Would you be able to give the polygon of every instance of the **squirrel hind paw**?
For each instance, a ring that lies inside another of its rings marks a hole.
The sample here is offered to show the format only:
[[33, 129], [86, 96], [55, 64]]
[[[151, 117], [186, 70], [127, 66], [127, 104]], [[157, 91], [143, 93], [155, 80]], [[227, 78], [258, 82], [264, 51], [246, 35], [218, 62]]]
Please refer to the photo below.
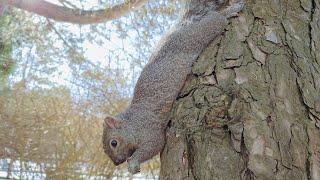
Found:
[[244, 8], [245, 4], [243, 1], [242, 1], [235, 3], [220, 12], [227, 18], [229, 18], [238, 16], [238, 13]]

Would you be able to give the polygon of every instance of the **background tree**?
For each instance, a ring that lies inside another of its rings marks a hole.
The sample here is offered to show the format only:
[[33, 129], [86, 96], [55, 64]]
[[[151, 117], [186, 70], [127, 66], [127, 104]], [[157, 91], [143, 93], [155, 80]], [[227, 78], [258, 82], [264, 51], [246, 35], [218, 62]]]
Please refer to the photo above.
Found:
[[[173, 2], [165, 3], [166, 7], [157, 2], [148, 4], [142, 9], [133, 14], [129, 14], [125, 17], [105, 24], [90, 25], [84, 26], [60, 23], [10, 7], [6, 8], [1, 17], [6, 20], [1, 25], [0, 37], [7, 46], [6, 51], [2, 51], [1, 62], [8, 59], [12, 62], [12, 68], [0, 77], [6, 81], [1, 81], [0, 114], [0, 171], [8, 171], [7, 176], [11, 178], [55, 178], [60, 179], [70, 178], [74, 179], [87, 178], [109, 179], [113, 176], [128, 176], [121, 168], [115, 168], [102, 151], [101, 138], [103, 118], [108, 114], [112, 115], [125, 108], [130, 98], [132, 89], [141, 69], [146, 62], [155, 42], [164, 32], [165, 25], [169, 26], [178, 15], [173, 13], [176, 7]], [[78, 8], [82, 5], [88, 9], [93, 8], [98, 8], [108, 3], [102, 2], [94, 5], [85, 1], [63, 1], [63, 5]], [[159, 159], [144, 165], [144, 172], [154, 177], [159, 168]], [[100, 57], [94, 57], [87, 54], [88, 48], [98, 48], [100, 45], [103, 49], [104, 58], [96, 52], [102, 49], [93, 51]], [[157, 21], [162, 23], [156, 25]]]
[[320, 3], [314, 0], [270, 1], [257, 0], [245, 2], [246, 6], [245, 11], [239, 17], [232, 20], [225, 33], [213, 42], [203, 53], [194, 65], [192, 73], [174, 106], [172, 113], [172, 118], [167, 137], [167, 144], [161, 156], [161, 168], [160, 179], [307, 179], [320, 179], [320, 50]]

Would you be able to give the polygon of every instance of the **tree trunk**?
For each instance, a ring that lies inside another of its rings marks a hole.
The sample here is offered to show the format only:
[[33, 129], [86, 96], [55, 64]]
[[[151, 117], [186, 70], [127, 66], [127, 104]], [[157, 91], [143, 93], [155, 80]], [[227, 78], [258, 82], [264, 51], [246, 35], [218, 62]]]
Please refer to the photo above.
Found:
[[7, 174], [6, 178], [9, 179], [12, 175], [12, 174], [13, 160], [10, 159], [8, 163], [8, 159], [7, 162], [7, 166], [8, 164], [7, 170]]
[[305, 0], [271, 1], [259, 0], [251, 1], [247, 0], [244, 12], [237, 18], [231, 20], [226, 32], [209, 45], [194, 65], [193, 71], [175, 104], [172, 110], [172, 118], [170, 126], [167, 131], [167, 143], [161, 155], [161, 170], [160, 179], [227, 179], [294, 179], [298, 180], [305, 179], [320, 180], [320, 4], [319, 0]]

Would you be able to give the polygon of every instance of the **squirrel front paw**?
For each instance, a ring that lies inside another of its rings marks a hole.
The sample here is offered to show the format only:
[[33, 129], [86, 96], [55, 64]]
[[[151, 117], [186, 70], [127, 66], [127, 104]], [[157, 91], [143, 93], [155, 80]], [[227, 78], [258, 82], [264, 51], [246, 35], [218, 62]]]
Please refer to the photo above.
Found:
[[139, 172], [140, 172], [140, 164], [138, 160], [130, 159], [128, 159], [128, 170], [131, 174], [135, 174]]

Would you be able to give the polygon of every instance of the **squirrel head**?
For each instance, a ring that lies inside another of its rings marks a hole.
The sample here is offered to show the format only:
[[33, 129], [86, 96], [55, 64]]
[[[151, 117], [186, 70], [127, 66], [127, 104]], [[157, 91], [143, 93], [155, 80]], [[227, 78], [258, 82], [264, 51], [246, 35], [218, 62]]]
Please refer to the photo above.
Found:
[[136, 148], [130, 137], [128, 130], [124, 129], [122, 125], [123, 125], [121, 120], [118, 120], [113, 117], [106, 117], [105, 120], [103, 132], [103, 145], [104, 151], [111, 159], [116, 166], [123, 163], [124, 162], [135, 152]]

